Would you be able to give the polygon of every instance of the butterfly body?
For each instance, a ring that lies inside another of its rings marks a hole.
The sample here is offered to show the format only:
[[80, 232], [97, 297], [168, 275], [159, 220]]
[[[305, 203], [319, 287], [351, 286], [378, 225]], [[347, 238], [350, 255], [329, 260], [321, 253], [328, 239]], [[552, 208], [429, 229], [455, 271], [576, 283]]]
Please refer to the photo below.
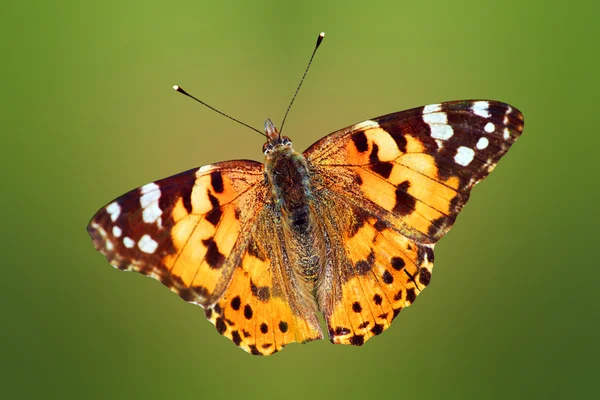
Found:
[[322, 338], [317, 313], [323, 313], [332, 343], [360, 345], [387, 329], [403, 308], [410, 306], [431, 280], [434, 244], [450, 229], [475, 184], [486, 177], [523, 131], [523, 116], [518, 110], [502, 102], [482, 100], [449, 102], [421, 107], [364, 121], [324, 137], [302, 153], [295, 152], [289, 139], [281, 136], [271, 121], [266, 122], [265, 164], [245, 160], [215, 163], [149, 184], [121, 196], [98, 211], [87, 228], [97, 249], [106, 255], [110, 263], [120, 269], [136, 271], [158, 279], [185, 300], [202, 306], [217, 331], [251, 354], [268, 356], [292, 342], [305, 342]]

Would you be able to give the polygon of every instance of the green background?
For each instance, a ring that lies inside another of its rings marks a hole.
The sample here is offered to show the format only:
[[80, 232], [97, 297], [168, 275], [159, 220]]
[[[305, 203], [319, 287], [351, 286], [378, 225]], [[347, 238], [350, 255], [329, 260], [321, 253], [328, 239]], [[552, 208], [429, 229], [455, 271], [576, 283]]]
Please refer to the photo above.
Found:
[[[575, 398], [598, 391], [599, 311], [597, 246], [599, 161], [597, 8], [591, 2], [505, 1], [257, 2], [161, 1], [37, 2], [3, 4], [1, 80], [2, 268], [0, 396], [7, 398], [302, 398]], [[108, 201], [133, 188], [196, 166], [229, 159], [262, 159], [262, 138], [177, 94], [170, 88], [174, 83], [259, 129], [267, 116], [279, 124], [309, 56], [318, 32], [327, 34], [285, 128], [300, 151], [327, 133], [368, 118], [439, 101], [487, 97], [511, 103], [525, 113], [525, 133], [491, 176], [476, 189], [452, 231], [436, 246], [436, 269], [431, 287], [382, 335], [361, 347], [335, 346], [326, 341], [290, 346], [274, 357], [249, 356], [217, 333], [198, 307], [187, 304], [151, 278], [115, 271], [93, 247], [85, 229], [90, 217]]]

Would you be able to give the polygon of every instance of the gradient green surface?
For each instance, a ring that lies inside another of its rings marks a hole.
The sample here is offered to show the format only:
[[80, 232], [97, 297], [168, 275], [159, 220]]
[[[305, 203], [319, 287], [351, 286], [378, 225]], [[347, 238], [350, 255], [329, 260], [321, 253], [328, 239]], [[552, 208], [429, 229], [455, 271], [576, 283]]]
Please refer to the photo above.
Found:
[[[73, 1], [16, 3], [3, 6], [2, 43], [2, 241], [1, 393], [3, 398], [321, 398], [579, 398], [598, 391], [599, 262], [596, 257], [600, 135], [597, 122], [598, 86], [597, 7], [576, 0], [560, 7], [544, 1], [431, 1], [425, 2], [238, 2], [174, 1], [167, 5], [159, 1], [83, 3]], [[304, 149], [323, 135], [367, 118], [440, 101], [487, 97], [511, 103], [525, 113], [525, 133], [488, 179], [478, 186], [451, 232], [436, 246], [436, 267], [431, 287], [383, 334], [361, 347], [335, 346], [326, 341], [290, 346], [274, 357], [250, 357], [216, 332], [199, 307], [190, 306], [152, 279], [115, 270], [93, 248], [84, 227], [100, 206], [130, 189], [177, 172], [218, 161], [245, 158], [261, 160], [262, 138], [172, 92], [174, 83], [258, 128], [267, 116], [279, 123], [312, 49], [317, 34], [323, 30], [328, 33], [285, 127], [297, 149]]]

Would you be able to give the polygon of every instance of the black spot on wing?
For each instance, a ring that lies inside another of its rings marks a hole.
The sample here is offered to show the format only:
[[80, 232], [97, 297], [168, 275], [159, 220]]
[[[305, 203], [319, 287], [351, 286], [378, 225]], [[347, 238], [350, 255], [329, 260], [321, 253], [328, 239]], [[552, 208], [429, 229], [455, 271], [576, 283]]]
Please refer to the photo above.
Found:
[[217, 226], [217, 225], [221, 218], [222, 214], [222, 210], [219, 208], [213, 208], [205, 215], [205, 219], [210, 222], [213, 226]]
[[391, 273], [387, 270], [385, 270], [382, 277], [383, 281], [387, 284], [389, 284], [393, 283], [394, 279]]
[[355, 264], [355, 268], [358, 275], [364, 275], [368, 273], [371, 269], [371, 265], [365, 260], [360, 260]]
[[288, 330], [288, 326], [287, 322], [283, 321], [280, 321], [278, 327], [279, 325], [279, 328], [282, 333], [286, 333]]
[[213, 226], [216, 226], [221, 218], [222, 214], [222, 211], [218, 199], [209, 192], [208, 197], [212, 207], [210, 211], [205, 215], [205, 219], [210, 222]]
[[383, 300], [381, 296], [379, 294], [375, 294], [373, 298], [373, 300], [376, 305], [380, 305], [382, 304], [382, 300]]
[[261, 301], [266, 302], [270, 299], [271, 295], [270, 288], [266, 286], [256, 286], [252, 280], [250, 280], [251, 291], [254, 296], [256, 297]]
[[349, 338], [349, 340], [351, 345], [360, 346], [362, 346], [364, 343], [364, 336], [362, 335], [355, 335]]
[[403, 292], [401, 288], [394, 296], [394, 301], [398, 301], [402, 299], [402, 296]]
[[251, 306], [248, 304], [247, 303], [244, 307], [244, 317], [249, 320], [252, 319], [253, 315], [253, 311]]
[[210, 173], [211, 179], [211, 185], [213, 189], [216, 193], [222, 193], [224, 189], [222, 175], [220, 171], [214, 171]]
[[367, 274], [371, 269], [375, 261], [375, 255], [373, 250], [372, 249], [369, 255], [368, 255], [366, 260], [360, 260], [355, 264], [356, 272], [357, 274], [361, 276]]
[[425, 286], [429, 285], [431, 278], [431, 273], [428, 269], [424, 268], [421, 268], [419, 275], [419, 282]]
[[375, 164], [379, 162], [378, 151], [378, 145], [375, 143], [373, 143], [373, 146], [371, 152], [369, 156], [369, 163], [371, 164]]
[[251, 354], [256, 355], [258, 355], [263, 356], [264, 354], [257, 349], [256, 345], [249, 345], [250, 351], [251, 349]]
[[260, 328], [261, 332], [264, 334], [268, 333], [268, 325], [265, 323], [261, 323]]
[[238, 346], [241, 344], [242, 340], [240, 335], [238, 331], [236, 330], [237, 331], [232, 331], [231, 336], [232, 334], [232, 341]]
[[378, 335], [382, 333], [384, 329], [384, 326], [381, 324], [375, 324], [371, 330], [371, 331], [374, 335]]
[[414, 302], [416, 298], [416, 294], [414, 288], [411, 288], [407, 290], [406, 300], [411, 303], [413, 303]]
[[366, 152], [368, 149], [368, 141], [364, 131], [359, 131], [355, 133], [351, 137], [355, 147], [360, 153]]
[[405, 267], [405, 262], [403, 258], [399, 257], [393, 257], [391, 260], [391, 267], [398, 271]]
[[340, 336], [345, 335], [351, 332], [350, 329], [343, 327], [339, 326], [335, 328], [335, 329], [333, 332], [335, 336]]
[[362, 310], [362, 308], [359, 302], [354, 302], [352, 306], [352, 310], [356, 313], [360, 313]]
[[369, 166], [370, 169], [384, 178], [387, 179], [390, 177], [393, 168], [393, 164], [389, 162], [379, 162], [375, 164]]
[[237, 311], [240, 309], [241, 305], [241, 300], [239, 296], [237, 296], [232, 299], [230, 304], [233, 310]]
[[216, 320], [215, 325], [216, 329], [221, 335], [224, 334], [227, 329], [227, 327], [223, 318], [222, 317], [218, 317]]
[[177, 293], [184, 301], [189, 302], [195, 299], [197, 297], [191, 289], [177, 289]]
[[225, 256], [220, 252], [216, 243], [212, 237], [211, 238], [202, 240], [202, 243], [207, 247], [207, 251], [205, 255], [205, 259], [209, 266], [213, 269], [217, 269], [222, 267], [225, 261]]
[[380, 232], [386, 229], [387, 228], [387, 224], [383, 221], [381, 220], [377, 220], [375, 224], [373, 225], [375, 229], [379, 232]]
[[369, 156], [369, 168], [386, 179], [389, 178], [394, 165], [388, 162], [383, 162], [379, 160], [378, 153], [378, 145], [374, 143], [371, 152]]
[[414, 197], [407, 193], [407, 191], [410, 186], [410, 182], [404, 181], [398, 185], [395, 192], [396, 202], [394, 207], [392, 211], [402, 216], [410, 214], [415, 210], [416, 203], [416, 199]]

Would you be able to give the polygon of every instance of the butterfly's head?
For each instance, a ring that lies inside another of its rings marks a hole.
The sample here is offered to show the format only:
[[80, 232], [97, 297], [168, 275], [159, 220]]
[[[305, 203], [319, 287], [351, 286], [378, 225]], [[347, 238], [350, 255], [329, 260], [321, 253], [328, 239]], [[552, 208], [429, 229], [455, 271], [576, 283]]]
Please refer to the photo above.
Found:
[[265, 120], [265, 133], [267, 137], [268, 141], [263, 145], [263, 153], [267, 156], [279, 150], [287, 149], [291, 149], [292, 143], [290, 139], [286, 136], [281, 136], [278, 130], [270, 119]]

